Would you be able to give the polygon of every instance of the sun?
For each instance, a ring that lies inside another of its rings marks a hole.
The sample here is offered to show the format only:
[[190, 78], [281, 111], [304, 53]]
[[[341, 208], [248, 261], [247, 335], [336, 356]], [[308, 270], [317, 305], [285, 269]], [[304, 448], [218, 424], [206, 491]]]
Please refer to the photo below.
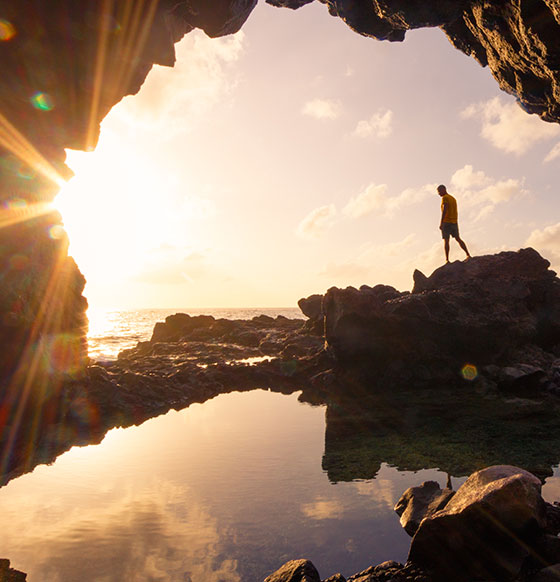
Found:
[[171, 175], [159, 170], [150, 162], [131, 152], [125, 154], [118, 139], [106, 136], [95, 152], [67, 151], [67, 163], [76, 175], [61, 190], [55, 201], [55, 206], [60, 211], [70, 242], [69, 253], [76, 261], [88, 280], [112, 277], [117, 282], [134, 276], [144, 265], [150, 252], [165, 245], [187, 249], [192, 243], [184, 226], [186, 218], [183, 198], [186, 188], [184, 184], [178, 185]]

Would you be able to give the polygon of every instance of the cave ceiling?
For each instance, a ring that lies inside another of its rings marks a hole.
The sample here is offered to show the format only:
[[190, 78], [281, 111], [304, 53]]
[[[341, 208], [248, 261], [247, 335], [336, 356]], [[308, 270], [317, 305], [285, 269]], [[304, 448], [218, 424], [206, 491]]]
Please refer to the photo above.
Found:
[[[213, 38], [239, 31], [258, 0], [70, 0], [0, 0], [0, 142], [2, 159], [15, 158], [31, 164], [45, 163], [65, 176], [65, 148], [89, 150], [96, 146], [101, 121], [112, 107], [126, 95], [137, 93], [153, 65], [173, 66], [175, 59], [174, 44], [194, 28], [200, 28]], [[356, 33], [383, 41], [403, 41], [408, 30], [425, 27], [440, 27], [456, 48], [488, 67], [502, 90], [515, 96], [523, 108], [549, 122], [560, 122], [560, 0], [267, 0], [269, 4], [282, 8], [296, 9], [313, 1], [321, 1], [333, 17], [341, 18]], [[5, 179], [0, 177], [0, 191], [5, 191]]]

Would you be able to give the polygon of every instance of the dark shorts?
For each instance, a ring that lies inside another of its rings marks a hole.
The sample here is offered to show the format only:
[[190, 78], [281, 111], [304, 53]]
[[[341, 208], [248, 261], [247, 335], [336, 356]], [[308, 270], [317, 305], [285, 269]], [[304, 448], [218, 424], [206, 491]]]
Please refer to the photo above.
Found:
[[456, 223], [448, 223], [444, 222], [441, 229], [442, 237], [443, 239], [447, 239], [451, 236], [456, 239], [460, 238], [459, 237], [458, 224]]

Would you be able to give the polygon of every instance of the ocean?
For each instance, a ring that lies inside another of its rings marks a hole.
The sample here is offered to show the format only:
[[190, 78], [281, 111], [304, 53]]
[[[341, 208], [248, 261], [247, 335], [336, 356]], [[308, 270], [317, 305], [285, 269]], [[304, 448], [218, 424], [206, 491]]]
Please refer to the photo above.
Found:
[[296, 308], [168, 308], [128, 310], [88, 310], [89, 326], [88, 341], [90, 358], [100, 362], [115, 360], [120, 351], [133, 347], [140, 341], [146, 341], [150, 339], [154, 327], [157, 322], [163, 322], [167, 316], [177, 313], [187, 313], [194, 316], [203, 314], [212, 316], [216, 318], [239, 319], [249, 319], [262, 314], [274, 317], [280, 315], [290, 318], [306, 319], [300, 309]]

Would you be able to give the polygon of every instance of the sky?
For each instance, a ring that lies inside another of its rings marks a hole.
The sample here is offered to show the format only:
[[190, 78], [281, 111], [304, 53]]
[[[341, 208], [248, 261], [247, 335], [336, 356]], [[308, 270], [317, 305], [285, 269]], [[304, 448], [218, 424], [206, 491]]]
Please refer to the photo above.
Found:
[[[154, 67], [138, 95], [124, 98], [103, 121], [99, 143], [94, 153], [68, 151], [68, 164], [76, 174], [56, 198], [71, 242], [70, 250], [87, 280], [85, 294], [92, 306], [109, 309], [228, 307], [295, 307], [299, 298], [337, 287], [386, 284], [408, 291], [415, 267], [428, 275], [445, 261], [439, 226], [441, 202], [435, 187], [442, 182], [458, 200], [460, 234], [474, 256], [532, 246], [560, 269], [560, 217], [556, 193], [560, 168], [560, 127], [526, 114], [511, 97], [500, 91], [489, 71], [452, 47], [440, 29], [410, 31], [403, 43], [380, 42], [357, 35], [338, 19], [331, 17], [323, 4], [313, 3], [295, 11], [271, 7], [261, 1], [239, 34], [213, 40], [196, 30], [176, 45], [177, 62], [174, 68]], [[452, 239], [450, 260], [463, 260], [464, 254]]]

